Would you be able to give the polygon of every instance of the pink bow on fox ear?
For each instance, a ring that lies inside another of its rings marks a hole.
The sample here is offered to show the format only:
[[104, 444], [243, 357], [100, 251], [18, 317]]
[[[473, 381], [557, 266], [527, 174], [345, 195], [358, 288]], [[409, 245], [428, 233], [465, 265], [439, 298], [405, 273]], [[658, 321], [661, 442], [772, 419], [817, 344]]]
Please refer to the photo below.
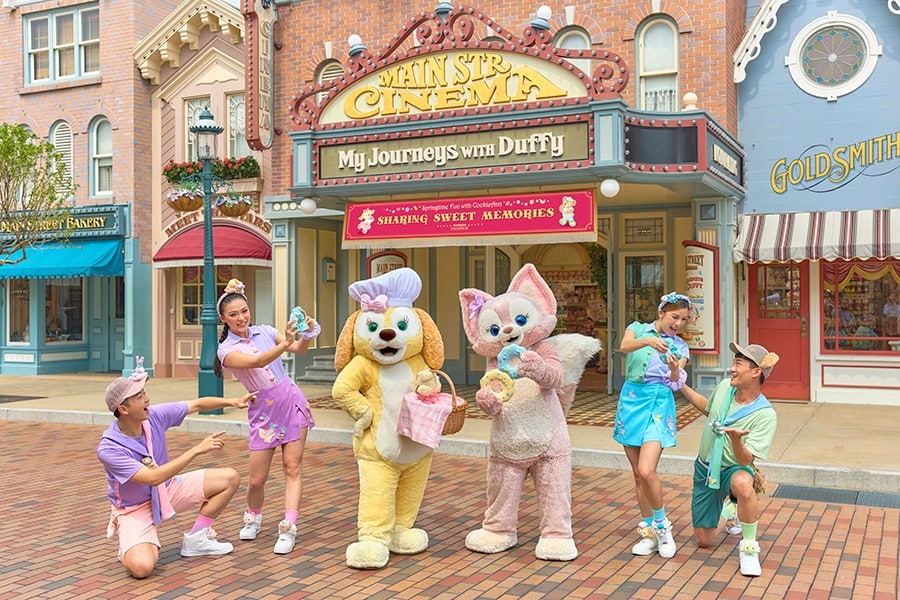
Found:
[[485, 301], [484, 297], [480, 296], [475, 296], [471, 301], [469, 305], [469, 320], [473, 320], [479, 315], [481, 310], [485, 306]]
[[360, 306], [363, 311], [369, 311], [379, 313], [383, 313], [386, 311], [388, 298], [385, 294], [381, 294], [373, 298], [364, 292], [360, 297]]

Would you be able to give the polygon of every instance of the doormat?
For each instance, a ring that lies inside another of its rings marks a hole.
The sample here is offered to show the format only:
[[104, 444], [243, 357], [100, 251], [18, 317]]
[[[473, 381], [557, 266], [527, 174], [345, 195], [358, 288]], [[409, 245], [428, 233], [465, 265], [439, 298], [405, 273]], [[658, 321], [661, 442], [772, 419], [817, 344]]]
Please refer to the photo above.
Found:
[[[614, 427], [618, 398], [618, 394], [610, 395], [600, 391], [579, 389], [567, 416], [567, 424], [574, 425], [605, 427]], [[702, 415], [689, 401], [680, 394], [676, 394], [676, 426], [679, 431]], [[466, 418], [488, 419], [491, 418], [476, 405], [475, 394], [479, 386], [471, 385], [456, 386], [457, 394], [467, 401]], [[310, 406], [315, 409], [342, 410], [330, 396], [309, 399]]]
[[10, 403], [14, 402], [30, 400], [41, 399], [46, 398], [41, 396], [28, 396], [6, 395], [0, 395], [0, 403]]

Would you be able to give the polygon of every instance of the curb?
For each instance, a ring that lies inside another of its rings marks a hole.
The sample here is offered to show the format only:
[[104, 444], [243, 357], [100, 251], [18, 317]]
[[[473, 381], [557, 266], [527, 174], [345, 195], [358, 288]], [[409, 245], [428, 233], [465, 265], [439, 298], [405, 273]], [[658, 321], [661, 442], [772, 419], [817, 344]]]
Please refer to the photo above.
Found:
[[[837, 467], [815, 466], [760, 462], [768, 481], [775, 483], [820, 488], [830, 488], [895, 494], [900, 487], [900, 471], [883, 471]], [[110, 419], [109, 412], [72, 411], [68, 410], [0, 408], [0, 420], [108, 426]], [[617, 451], [579, 448], [572, 448], [572, 466], [629, 471], [630, 466], [623, 452]], [[185, 419], [181, 430], [193, 433], [212, 433], [224, 430], [228, 436], [246, 437], [250, 433], [245, 420], [212, 420], [188, 416]], [[453, 437], [442, 440], [436, 453], [475, 458], [488, 458], [489, 444], [484, 440]], [[309, 442], [349, 446], [352, 442], [352, 431], [343, 429], [316, 427], [309, 434]], [[663, 455], [657, 467], [660, 474], [688, 476], [693, 472], [693, 457]]]

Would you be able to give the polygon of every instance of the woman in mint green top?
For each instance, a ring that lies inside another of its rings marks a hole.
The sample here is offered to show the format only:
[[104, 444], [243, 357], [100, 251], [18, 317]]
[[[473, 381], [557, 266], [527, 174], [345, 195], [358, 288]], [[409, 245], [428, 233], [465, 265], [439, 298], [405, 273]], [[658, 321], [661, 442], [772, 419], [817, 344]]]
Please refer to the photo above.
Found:
[[614, 439], [623, 445], [635, 478], [635, 492], [643, 519], [639, 526], [640, 540], [632, 549], [633, 555], [649, 555], [657, 552], [666, 559], [674, 556], [676, 546], [671, 534], [671, 522], [665, 517], [662, 483], [657, 474], [657, 467], [663, 448], [675, 446], [676, 430], [676, 415], [673, 391], [677, 391], [686, 381], [685, 366], [689, 359], [689, 347], [678, 335], [679, 330], [691, 317], [691, 302], [686, 296], [672, 292], [661, 298], [658, 308], [658, 319], [651, 323], [632, 323], [626, 330], [619, 350], [626, 354], [626, 380], [621, 390], [614, 427]]

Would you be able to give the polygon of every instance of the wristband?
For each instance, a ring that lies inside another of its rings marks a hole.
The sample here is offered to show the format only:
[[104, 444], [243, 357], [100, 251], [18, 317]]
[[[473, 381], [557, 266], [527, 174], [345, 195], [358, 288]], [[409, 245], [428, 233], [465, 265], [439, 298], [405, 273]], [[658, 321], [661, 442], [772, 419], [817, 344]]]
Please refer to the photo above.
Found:
[[307, 330], [299, 333], [298, 336], [304, 340], [310, 340], [315, 338], [320, 334], [321, 328], [317, 321], [313, 321], [314, 324], [312, 328], [307, 328]]

